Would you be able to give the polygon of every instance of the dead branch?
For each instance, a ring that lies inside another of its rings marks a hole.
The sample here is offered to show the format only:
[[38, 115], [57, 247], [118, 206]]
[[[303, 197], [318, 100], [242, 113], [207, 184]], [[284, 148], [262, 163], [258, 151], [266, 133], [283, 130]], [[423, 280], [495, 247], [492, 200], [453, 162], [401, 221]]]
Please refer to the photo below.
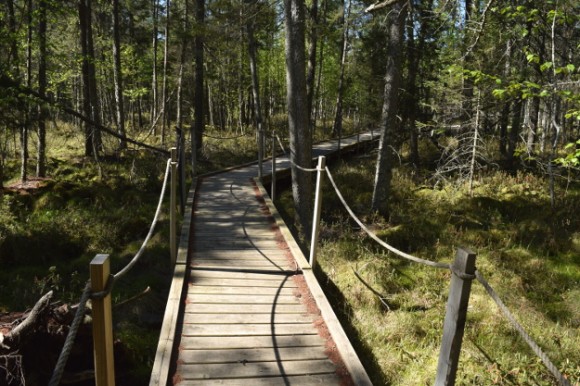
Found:
[[18, 325], [6, 335], [3, 338], [2, 346], [11, 348], [10, 347], [19, 342], [21, 337], [38, 324], [38, 319], [50, 304], [53, 295], [53, 291], [50, 291], [40, 299], [39, 299], [23, 322]]

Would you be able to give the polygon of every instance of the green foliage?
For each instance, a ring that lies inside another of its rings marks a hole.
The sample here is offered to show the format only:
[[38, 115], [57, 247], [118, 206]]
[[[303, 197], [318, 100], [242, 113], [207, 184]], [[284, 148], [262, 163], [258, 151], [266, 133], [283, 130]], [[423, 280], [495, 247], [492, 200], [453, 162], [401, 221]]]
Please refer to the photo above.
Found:
[[[478, 253], [478, 270], [487, 278], [516, 317], [562, 371], [572, 380], [580, 378], [579, 336], [577, 330], [580, 326], [578, 295], [580, 284], [580, 261], [576, 252], [580, 250], [580, 221], [572, 215], [580, 209], [580, 186], [572, 185], [556, 211], [551, 211], [549, 193], [543, 180], [532, 174], [522, 172], [512, 175], [494, 171], [476, 183], [472, 196], [467, 187], [441, 183], [438, 187], [417, 184], [418, 178], [403, 168], [396, 171], [393, 179], [392, 214], [388, 221], [368, 212], [372, 182], [372, 159], [362, 158], [330, 168], [339, 187], [354, 210], [373, 231], [392, 245], [418, 256], [436, 261], [451, 261], [458, 246], [466, 246]], [[356, 337], [354, 344], [370, 372], [374, 383], [395, 385], [428, 384], [435, 377], [449, 278], [448, 272], [411, 264], [387, 253], [370, 240], [348, 217], [331, 190], [325, 188], [318, 274], [351, 336]], [[457, 381], [458, 385], [487, 384], [527, 384], [550, 385], [554, 380], [540, 361], [510, 326], [481, 286], [474, 282]], [[353, 275], [353, 269], [384, 296], [390, 311]]]

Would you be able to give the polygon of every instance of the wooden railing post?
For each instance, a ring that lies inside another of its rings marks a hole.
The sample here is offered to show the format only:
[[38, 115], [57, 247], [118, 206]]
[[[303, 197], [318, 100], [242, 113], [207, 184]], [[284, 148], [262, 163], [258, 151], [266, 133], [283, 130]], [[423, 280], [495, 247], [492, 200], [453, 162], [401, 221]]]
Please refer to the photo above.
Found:
[[[94, 373], [96, 386], [115, 386], [112, 321], [111, 295], [107, 294], [103, 299], [92, 299], [93, 336], [94, 352], [94, 365], [95, 369]], [[90, 272], [91, 288], [93, 292], [99, 292], [105, 290], [108, 280], [113, 280], [110, 277], [110, 264], [109, 255], [103, 254], [97, 254], [90, 264]]]
[[455, 382], [465, 325], [471, 285], [475, 272], [476, 254], [466, 249], [459, 248], [452, 266], [452, 271], [449, 296], [446, 307], [443, 335], [438, 363], [435, 386], [453, 386]]
[[276, 132], [272, 131], [272, 163], [271, 184], [271, 200], [273, 201], [275, 200], [276, 192], [276, 138], [275, 133]]
[[311, 242], [309, 261], [311, 267], [314, 268], [316, 261], [316, 257], [318, 244], [318, 240], [320, 224], [321, 211], [322, 199], [322, 183], [326, 165], [325, 156], [319, 156], [318, 161], [315, 199], [312, 229]]
[[264, 147], [264, 133], [262, 129], [261, 123], [259, 123], [258, 126], [258, 177], [261, 182], [263, 175], [263, 169]]
[[171, 148], [171, 169], [170, 192], [170, 212], [169, 216], [170, 220], [170, 248], [171, 266], [173, 267], [176, 261], [177, 257], [177, 227], [176, 202], [177, 180], [177, 148]]

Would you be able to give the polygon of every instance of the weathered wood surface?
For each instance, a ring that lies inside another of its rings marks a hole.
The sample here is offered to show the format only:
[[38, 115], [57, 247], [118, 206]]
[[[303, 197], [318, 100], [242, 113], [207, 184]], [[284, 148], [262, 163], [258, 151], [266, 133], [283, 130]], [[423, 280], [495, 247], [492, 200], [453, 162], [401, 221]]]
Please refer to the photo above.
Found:
[[[284, 226], [276, 223], [277, 214], [273, 215], [260, 197], [261, 193], [251, 179], [256, 176], [256, 164], [204, 177], [198, 181], [191, 226], [189, 260], [185, 261], [178, 259], [178, 264], [184, 264], [183, 285], [180, 316], [173, 315], [171, 319], [177, 322], [175, 340], [165, 338], [174, 348], [171, 364], [156, 365], [150, 385], [172, 384], [185, 385], [308, 385], [371, 384], [342, 329], [337, 343], [341, 346], [349, 346], [347, 351], [336, 345], [332, 338], [339, 322], [333, 321], [329, 332], [319, 310], [319, 302], [326, 299], [317, 286], [317, 293], [310, 293], [306, 283], [313, 278], [304, 279], [302, 270], [310, 268], [300, 252], [300, 264], [293, 257], [297, 251], [295, 243], [289, 247], [286, 243], [288, 232]], [[332, 152], [334, 148], [332, 144], [327, 144], [313, 154]], [[289, 167], [288, 160], [283, 157], [276, 160], [278, 168]], [[157, 353], [166, 362], [167, 347], [161, 347]], [[343, 362], [341, 355], [345, 352], [348, 360], [355, 359], [356, 365]], [[356, 372], [352, 380], [348, 374], [353, 368]]]
[[[198, 199], [194, 213], [192, 257], [181, 327], [181, 335], [174, 378], [181, 381], [177, 384], [236, 384], [241, 379], [244, 384], [288, 384], [288, 377], [296, 377], [293, 382], [323, 381], [330, 385], [341, 383], [337, 373], [337, 364], [331, 361], [325, 351], [328, 343], [315, 323], [319, 316], [302, 301], [310, 296], [297, 280], [297, 266], [290, 257], [287, 247], [267, 209], [258, 199], [257, 192], [250, 178], [251, 174], [234, 171], [203, 179], [198, 187]], [[310, 378], [314, 375], [323, 377]]]

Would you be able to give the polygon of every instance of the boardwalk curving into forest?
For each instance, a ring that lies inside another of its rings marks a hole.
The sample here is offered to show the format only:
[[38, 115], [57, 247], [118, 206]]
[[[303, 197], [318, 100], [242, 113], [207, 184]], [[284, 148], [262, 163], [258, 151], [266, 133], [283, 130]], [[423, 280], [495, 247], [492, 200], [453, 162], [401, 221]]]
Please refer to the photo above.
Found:
[[[251, 164], [199, 178], [187, 201], [191, 210], [184, 220], [177, 262], [150, 385], [180, 384], [185, 385], [371, 385], [369, 378], [314, 277], [311, 268], [280, 218], [260, 183], [253, 180], [257, 175], [257, 164]], [[371, 139], [370, 135], [342, 139], [341, 147], [345, 149]], [[313, 154], [331, 154], [337, 147], [337, 142], [320, 143]], [[287, 157], [277, 158], [277, 169], [282, 170], [290, 166]], [[270, 161], [263, 164], [265, 172], [271, 168]]]

